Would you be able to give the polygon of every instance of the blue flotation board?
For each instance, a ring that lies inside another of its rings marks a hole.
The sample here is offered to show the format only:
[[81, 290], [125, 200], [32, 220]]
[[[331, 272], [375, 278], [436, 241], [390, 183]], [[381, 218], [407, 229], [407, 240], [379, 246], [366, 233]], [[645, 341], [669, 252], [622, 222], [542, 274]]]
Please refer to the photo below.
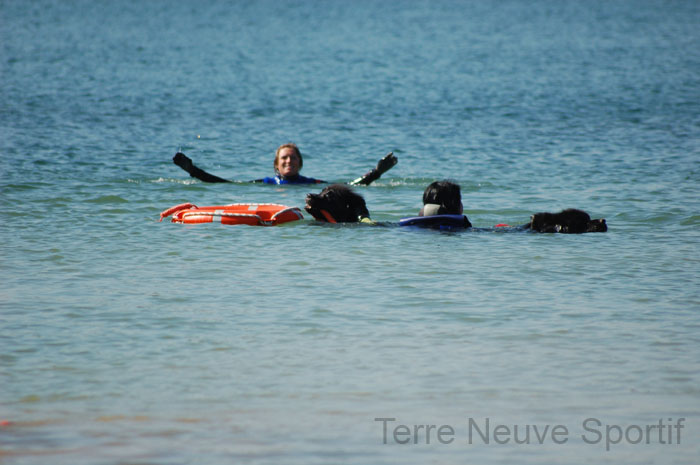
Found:
[[399, 226], [411, 226], [435, 229], [465, 229], [472, 226], [468, 219], [465, 215], [458, 215], [446, 214], [444, 215], [439, 215], [423, 216], [403, 218], [399, 221]]

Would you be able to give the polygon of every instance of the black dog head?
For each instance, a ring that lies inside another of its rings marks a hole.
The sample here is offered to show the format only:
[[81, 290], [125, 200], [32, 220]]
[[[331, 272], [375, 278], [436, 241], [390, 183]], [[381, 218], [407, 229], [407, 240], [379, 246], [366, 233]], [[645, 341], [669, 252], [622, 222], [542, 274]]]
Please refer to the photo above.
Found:
[[557, 213], [546, 213], [548, 212], [537, 213], [532, 216], [529, 226], [534, 231], [549, 233], [564, 233], [575, 234], [589, 232], [603, 232], [607, 231], [607, 227], [605, 219], [597, 219], [591, 220], [589, 214], [584, 211], [576, 209], [567, 209]]
[[587, 228], [585, 232], [606, 232], [607, 228], [606, 219], [593, 219], [588, 222]]
[[306, 197], [306, 201], [305, 210], [313, 216], [316, 220], [334, 223], [353, 222], [361, 221], [362, 218], [369, 218], [369, 213], [363, 198], [344, 185], [335, 184], [325, 188], [318, 194], [309, 193]]

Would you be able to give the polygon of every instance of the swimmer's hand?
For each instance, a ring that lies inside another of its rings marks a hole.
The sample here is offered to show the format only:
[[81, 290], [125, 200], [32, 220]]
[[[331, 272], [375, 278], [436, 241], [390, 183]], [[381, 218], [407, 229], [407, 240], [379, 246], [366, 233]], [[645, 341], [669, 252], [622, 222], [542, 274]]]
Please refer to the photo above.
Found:
[[183, 153], [177, 152], [173, 158], [173, 162], [178, 166], [189, 173], [192, 170], [193, 164], [192, 160]]
[[391, 152], [390, 152], [379, 161], [376, 168], [367, 173], [363, 176], [349, 183], [351, 185], [367, 185], [380, 178], [382, 174], [383, 174], [397, 164], [398, 160], [396, 156]]
[[398, 158], [392, 153], [394, 152], [390, 152], [378, 162], [376, 170], [381, 174], [386, 172], [398, 163]]

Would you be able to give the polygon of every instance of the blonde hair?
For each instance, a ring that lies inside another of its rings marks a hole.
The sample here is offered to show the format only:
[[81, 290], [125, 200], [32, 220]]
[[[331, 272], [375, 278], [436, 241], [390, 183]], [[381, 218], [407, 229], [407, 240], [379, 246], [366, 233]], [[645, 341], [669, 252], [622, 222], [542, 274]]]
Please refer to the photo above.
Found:
[[274, 169], [277, 174], [278, 171], [277, 167], [279, 160], [279, 155], [282, 150], [286, 148], [291, 148], [299, 159], [299, 169], [303, 168], [303, 159], [300, 151], [296, 144], [292, 143], [287, 143], [282, 145], [277, 148], [273, 164]]

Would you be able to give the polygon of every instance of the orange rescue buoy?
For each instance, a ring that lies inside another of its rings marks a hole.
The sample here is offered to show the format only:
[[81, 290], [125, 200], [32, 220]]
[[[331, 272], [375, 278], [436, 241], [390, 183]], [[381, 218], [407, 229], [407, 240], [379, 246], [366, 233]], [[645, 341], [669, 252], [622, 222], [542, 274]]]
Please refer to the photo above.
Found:
[[261, 203], [247, 204], [239, 203], [220, 206], [211, 206], [199, 207], [190, 203], [185, 203], [168, 208], [160, 214], [160, 221], [172, 215], [172, 222], [189, 224], [210, 223], [220, 219], [221, 224], [231, 225], [272, 226], [303, 219], [300, 208], [276, 204]]

